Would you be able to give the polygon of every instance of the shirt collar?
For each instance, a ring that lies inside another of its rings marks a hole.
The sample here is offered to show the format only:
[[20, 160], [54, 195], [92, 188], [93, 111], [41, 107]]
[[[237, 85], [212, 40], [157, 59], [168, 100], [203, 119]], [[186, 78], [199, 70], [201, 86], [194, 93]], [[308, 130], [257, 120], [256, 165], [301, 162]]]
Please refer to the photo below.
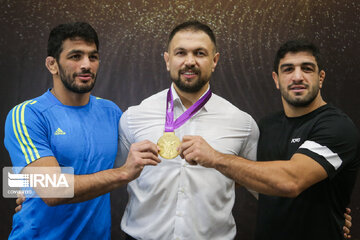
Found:
[[[186, 110], [185, 106], [182, 104], [181, 100], [174, 87], [174, 83], [171, 84], [171, 88], [173, 99], [174, 107], [176, 106], [180, 106], [184, 109]], [[208, 102], [201, 108], [207, 111], [209, 110], [209, 101], [211, 101], [212, 97], [208, 100]], [[199, 99], [207, 93], [210, 89], [210, 84], [208, 88], [204, 93]]]

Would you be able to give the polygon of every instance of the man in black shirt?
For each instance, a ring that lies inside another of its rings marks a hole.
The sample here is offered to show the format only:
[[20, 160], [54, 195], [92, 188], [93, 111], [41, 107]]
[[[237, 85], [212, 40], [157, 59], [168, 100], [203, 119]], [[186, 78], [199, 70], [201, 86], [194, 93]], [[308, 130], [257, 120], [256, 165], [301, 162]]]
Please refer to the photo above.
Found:
[[214, 168], [244, 186], [260, 192], [257, 223], [256, 239], [279, 240], [343, 239], [344, 211], [350, 200], [351, 193], [355, 183], [357, 170], [360, 164], [359, 159], [359, 137], [357, 129], [349, 117], [338, 109], [324, 101], [321, 95], [321, 90], [325, 77], [325, 73], [322, 69], [319, 50], [316, 46], [305, 41], [298, 40], [288, 42], [281, 46], [277, 53], [274, 63], [273, 77], [276, 86], [280, 91], [284, 110], [262, 120], [259, 122], [260, 134], [258, 149], [257, 162], [249, 161], [241, 157], [219, 153], [210, 147], [200, 136], [184, 136], [180, 150], [183, 157], [190, 163]]

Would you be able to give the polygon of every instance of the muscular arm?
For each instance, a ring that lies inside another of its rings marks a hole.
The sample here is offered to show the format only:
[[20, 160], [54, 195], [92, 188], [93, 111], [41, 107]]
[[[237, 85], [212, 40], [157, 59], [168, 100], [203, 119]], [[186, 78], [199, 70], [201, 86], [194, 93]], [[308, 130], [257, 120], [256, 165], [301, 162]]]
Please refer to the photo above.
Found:
[[242, 185], [264, 194], [288, 197], [295, 197], [314, 184], [326, 178], [327, 174], [324, 168], [319, 164], [308, 156], [301, 154], [296, 154], [288, 161], [255, 162], [247, 160], [237, 156], [220, 154], [216, 156], [213, 167], [225, 175], [233, 179], [238, 183]]
[[[89, 200], [111, 191], [126, 184], [139, 176], [142, 170], [145, 165], [155, 165], [160, 161], [157, 155], [157, 146], [149, 141], [143, 141], [132, 145], [129, 152], [126, 163], [122, 166], [118, 168], [110, 169], [86, 175], [74, 175], [73, 187], [74, 187], [74, 198], [42, 198], [47, 205], [52, 206], [67, 203], [74, 203]], [[23, 171], [24, 173], [32, 167], [59, 167], [60, 172], [60, 167], [55, 157], [43, 157], [28, 165]], [[36, 192], [41, 196], [41, 190]]]
[[182, 156], [191, 164], [199, 164], [205, 167], [209, 167], [214, 168], [232, 179], [239, 184], [263, 194], [290, 197], [296, 197], [303, 191], [314, 184], [326, 178], [327, 174], [324, 168], [319, 164], [308, 156], [301, 154], [294, 154], [290, 160], [286, 161], [256, 162], [248, 160], [238, 156], [223, 154], [216, 151], [203, 139], [197, 136], [188, 136], [183, 138], [183, 142], [180, 148]]

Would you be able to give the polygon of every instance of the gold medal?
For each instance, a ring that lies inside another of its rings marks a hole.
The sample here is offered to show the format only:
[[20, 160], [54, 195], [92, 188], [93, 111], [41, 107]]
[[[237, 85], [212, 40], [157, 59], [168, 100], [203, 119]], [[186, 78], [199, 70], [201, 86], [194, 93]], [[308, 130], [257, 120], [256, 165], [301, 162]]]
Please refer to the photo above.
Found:
[[179, 153], [177, 150], [177, 149], [180, 145], [180, 141], [178, 137], [176, 136], [174, 132], [164, 132], [164, 135], [160, 137], [157, 143], [158, 147], [159, 145], [160, 150], [159, 152], [160, 156], [166, 159], [172, 159], [179, 155]]
[[180, 116], [174, 121], [174, 109], [173, 98], [172, 94], [171, 89], [169, 89], [167, 95], [166, 113], [165, 124], [165, 131], [162, 137], [160, 137], [157, 143], [160, 149], [159, 153], [162, 158], [169, 159], [173, 159], [179, 155], [178, 149], [181, 143], [178, 137], [175, 136], [174, 130], [181, 126], [196, 113], [199, 109], [203, 107], [210, 98], [212, 94], [210, 90], [209, 90], [195, 103], [191, 106]]

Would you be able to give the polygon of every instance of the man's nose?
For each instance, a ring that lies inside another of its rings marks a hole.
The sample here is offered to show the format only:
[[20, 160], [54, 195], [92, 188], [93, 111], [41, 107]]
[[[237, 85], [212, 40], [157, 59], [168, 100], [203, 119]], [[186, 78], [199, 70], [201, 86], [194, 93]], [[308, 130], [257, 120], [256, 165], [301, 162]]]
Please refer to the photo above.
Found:
[[188, 66], [194, 66], [196, 62], [195, 59], [194, 55], [192, 54], [188, 54], [186, 57], [185, 61], [185, 65]]
[[80, 65], [81, 69], [90, 69], [90, 59], [88, 57], [84, 57], [81, 61], [81, 67]]
[[293, 73], [293, 80], [296, 81], [302, 81], [303, 79], [303, 73], [300, 67], [299, 67], [295, 68], [295, 69]]

